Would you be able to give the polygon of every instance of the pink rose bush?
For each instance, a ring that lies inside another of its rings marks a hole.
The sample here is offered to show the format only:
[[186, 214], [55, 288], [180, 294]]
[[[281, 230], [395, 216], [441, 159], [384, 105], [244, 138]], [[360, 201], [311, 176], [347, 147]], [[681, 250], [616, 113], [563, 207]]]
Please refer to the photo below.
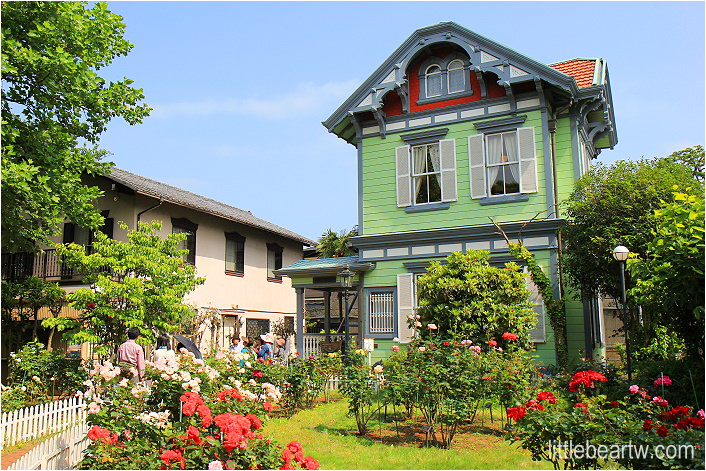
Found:
[[268, 415], [282, 398], [281, 390], [267, 379], [275, 378], [275, 365], [258, 361], [249, 355], [223, 353], [199, 361], [191, 354], [168, 355], [153, 363], [146, 363], [146, 380], [136, 385], [119, 377], [119, 369], [107, 362], [94, 367], [91, 379], [84, 383], [85, 390], [79, 393], [87, 401], [90, 445], [78, 467], [86, 469], [319, 469], [318, 461], [300, 451], [289, 460], [282, 456], [282, 448], [263, 436], [260, 430]]

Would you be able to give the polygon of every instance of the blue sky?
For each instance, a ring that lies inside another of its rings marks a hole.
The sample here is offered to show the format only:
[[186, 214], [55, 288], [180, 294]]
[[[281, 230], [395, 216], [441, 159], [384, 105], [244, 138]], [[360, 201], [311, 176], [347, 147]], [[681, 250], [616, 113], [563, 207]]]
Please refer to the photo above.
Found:
[[255, 215], [315, 240], [329, 227], [335, 230], [349, 229], [357, 222], [356, 149], [328, 132], [321, 124], [415, 29], [442, 21], [452, 21], [543, 63], [550, 63], [577, 57], [601, 57], [608, 61], [619, 141], [614, 150], [603, 150], [598, 159], [605, 162], [663, 155], [704, 142], [704, 2], [697, 2], [305, 2], [172, 2], [108, 1], [110, 11], [122, 15], [127, 28], [125, 37], [135, 45], [129, 56], [119, 58], [101, 74], [108, 80], [129, 77], [145, 91], [145, 102], [155, 109], [142, 125], [132, 126], [113, 120], [100, 141], [118, 167], [251, 211]]

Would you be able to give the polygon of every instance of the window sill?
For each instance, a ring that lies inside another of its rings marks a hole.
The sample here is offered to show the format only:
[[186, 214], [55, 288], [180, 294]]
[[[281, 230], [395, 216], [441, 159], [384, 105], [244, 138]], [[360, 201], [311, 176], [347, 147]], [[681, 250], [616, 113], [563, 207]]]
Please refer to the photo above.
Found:
[[469, 97], [474, 94], [473, 90], [466, 90], [466, 91], [447, 94], [442, 95], [429, 98], [422, 98], [417, 101], [417, 105], [422, 105], [447, 101], [453, 100], [459, 98]]
[[225, 273], [225, 275], [229, 276], [244, 277], [244, 273], [242, 272], [230, 271], [226, 270]]
[[445, 210], [450, 208], [450, 203], [430, 203], [428, 204], [424, 204], [409, 206], [405, 208], [405, 213], [413, 213], [431, 211], [441, 210]]
[[480, 200], [479, 202], [481, 206], [489, 205], [509, 203], [518, 202], [525, 202], [529, 200], [529, 195], [525, 194], [514, 194], [512, 195], [504, 195], [487, 197]]
[[268, 276], [267, 280], [268, 282], [279, 283], [281, 284], [282, 283], [282, 279], [280, 278], [269, 278]]

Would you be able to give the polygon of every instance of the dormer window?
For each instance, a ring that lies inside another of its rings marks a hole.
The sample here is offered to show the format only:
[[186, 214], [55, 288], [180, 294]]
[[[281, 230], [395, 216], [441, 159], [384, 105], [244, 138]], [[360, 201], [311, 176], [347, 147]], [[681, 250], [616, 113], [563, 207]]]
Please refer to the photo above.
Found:
[[449, 93], [456, 93], [461, 92], [466, 90], [466, 80], [463, 61], [459, 60], [454, 60], [449, 63], [448, 70], [448, 87]]
[[442, 95], [442, 70], [439, 65], [433, 64], [427, 68], [426, 73], [426, 85], [427, 97], [434, 97]]
[[449, 99], [472, 95], [473, 91], [470, 86], [470, 62], [461, 53], [453, 53], [444, 58], [430, 57], [419, 66], [419, 93], [418, 104], [429, 103]]

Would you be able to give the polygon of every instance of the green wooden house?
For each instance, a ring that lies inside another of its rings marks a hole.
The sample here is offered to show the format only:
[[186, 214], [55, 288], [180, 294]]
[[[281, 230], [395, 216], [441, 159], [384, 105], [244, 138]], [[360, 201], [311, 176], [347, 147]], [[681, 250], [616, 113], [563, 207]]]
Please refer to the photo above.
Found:
[[[405, 319], [416, 309], [415, 278], [434, 260], [442, 259], [452, 252], [477, 249], [490, 250], [492, 263], [501, 264], [511, 260], [506, 243], [489, 218], [501, 224], [511, 240], [520, 236], [554, 282], [556, 294], [563, 290], [557, 262], [562, 242], [556, 233], [563, 217], [556, 205], [570, 194], [574, 181], [587, 170], [590, 161], [605, 148], [612, 148], [617, 142], [608, 70], [604, 59], [579, 58], [545, 65], [452, 22], [444, 22], [417, 30], [394, 51], [323, 124], [328, 130], [357, 148], [359, 235], [351, 241], [359, 250], [359, 256], [322, 260], [302, 260], [279, 271], [291, 277], [299, 295], [298, 350], [312, 349], [302, 328], [304, 290], [341, 291], [339, 273], [347, 266], [355, 275], [349, 302], [359, 305], [359, 340], [373, 350], [372, 359], [387, 357], [395, 337], [404, 343], [411, 338]], [[603, 334], [596, 303], [569, 302], [566, 309], [569, 353], [575, 359], [581, 350], [600, 348]], [[537, 325], [532, 334], [540, 361], [554, 363], [554, 336], [539, 297], [534, 297]]]

